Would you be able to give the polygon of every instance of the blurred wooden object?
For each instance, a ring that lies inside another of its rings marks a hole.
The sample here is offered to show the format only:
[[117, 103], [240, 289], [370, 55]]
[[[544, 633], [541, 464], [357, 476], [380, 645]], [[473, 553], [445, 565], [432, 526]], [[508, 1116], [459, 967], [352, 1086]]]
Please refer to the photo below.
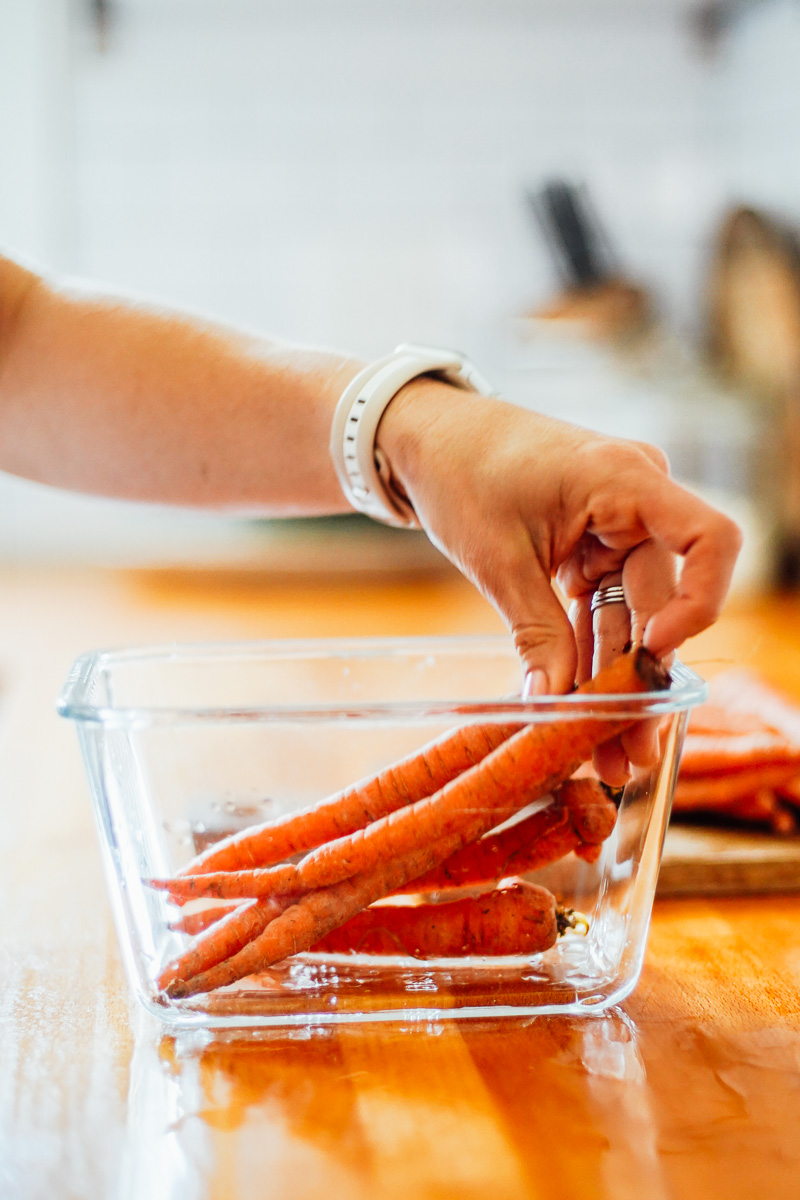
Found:
[[794, 394], [800, 379], [800, 244], [792, 228], [757, 210], [743, 207], [728, 213], [717, 234], [710, 270], [708, 304], [708, 347], [711, 360], [722, 374], [767, 402], [779, 402], [788, 394]]
[[712, 364], [728, 380], [766, 408], [765, 419], [771, 427], [770, 452], [765, 459], [761, 482], [774, 513], [776, 580], [781, 585], [795, 587], [800, 584], [800, 240], [796, 231], [783, 221], [751, 208], [739, 207], [728, 214], [718, 232], [710, 269], [708, 304], [708, 350]]
[[781, 838], [769, 833], [719, 827], [696, 827], [672, 823], [667, 834], [658, 885], [658, 896], [694, 895], [737, 895], [800, 891], [800, 837]]
[[[586, 1017], [403, 1022], [325, 1029], [306, 1027], [232, 1039], [174, 1038], [129, 1005], [110, 915], [75, 732], [54, 714], [54, 698], [75, 655], [91, 646], [178, 640], [500, 631], [499, 617], [460, 576], [396, 582], [281, 580], [242, 576], [41, 570], [0, 568], [0, 671], [4, 685], [0, 747], [3, 831], [0, 841], [0, 1195], [15, 1200], [78, 1196], [82, 1200], [398, 1200], [732, 1200], [795, 1200], [800, 1170], [796, 1115], [800, 1045], [800, 897], [696, 898], [657, 901], [642, 981], [624, 1007]], [[769, 681], [800, 698], [800, 618], [795, 600], [767, 600], [728, 611], [714, 629], [689, 643], [682, 656], [704, 674], [736, 661], [752, 666]]]
[[612, 344], [624, 344], [647, 329], [653, 318], [651, 299], [644, 288], [625, 277], [608, 237], [591, 205], [585, 188], [557, 180], [546, 184], [537, 192], [528, 193], [528, 202], [545, 237], [563, 288], [551, 302], [527, 314], [530, 319], [540, 322], [559, 324], [575, 336]]
[[652, 315], [650, 298], [644, 289], [625, 279], [614, 279], [565, 290], [546, 305], [528, 315], [539, 322], [561, 323], [577, 336], [582, 336], [594, 341], [616, 344], [624, 343], [648, 329]]

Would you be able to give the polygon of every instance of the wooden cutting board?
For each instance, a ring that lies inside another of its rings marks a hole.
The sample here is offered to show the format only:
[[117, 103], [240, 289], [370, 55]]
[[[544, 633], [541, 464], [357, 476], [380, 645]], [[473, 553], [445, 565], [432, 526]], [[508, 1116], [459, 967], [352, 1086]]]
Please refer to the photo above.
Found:
[[775, 892], [800, 891], [800, 836], [781, 837], [766, 833], [673, 825], [667, 831], [657, 891], [659, 896], [768, 893]]

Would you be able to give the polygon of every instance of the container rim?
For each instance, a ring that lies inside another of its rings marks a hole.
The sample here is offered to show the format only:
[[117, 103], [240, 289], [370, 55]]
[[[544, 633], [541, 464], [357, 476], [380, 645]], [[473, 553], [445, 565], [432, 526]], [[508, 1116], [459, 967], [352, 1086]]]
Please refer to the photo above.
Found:
[[373, 702], [346, 705], [340, 702], [233, 706], [118, 706], [93, 702], [92, 694], [98, 675], [114, 665], [133, 662], [220, 661], [232, 663], [264, 657], [285, 661], [290, 659], [406, 657], [411, 654], [456, 653], [515, 654], [509, 638], [502, 635], [446, 635], [422, 637], [330, 638], [276, 639], [229, 642], [175, 643], [97, 649], [80, 655], [73, 663], [56, 703], [57, 714], [73, 721], [108, 726], [145, 726], [194, 723], [318, 721], [323, 717], [329, 720], [395, 721], [399, 718], [420, 720], [477, 719], [484, 721], [535, 723], [556, 717], [560, 720], [578, 719], [590, 710], [594, 716], [609, 719], [625, 716], [657, 716], [692, 708], [707, 699], [708, 684], [690, 668], [676, 659], [671, 666], [672, 684], [666, 691], [625, 694], [535, 696], [528, 700], [501, 698], [478, 700], [447, 699]]

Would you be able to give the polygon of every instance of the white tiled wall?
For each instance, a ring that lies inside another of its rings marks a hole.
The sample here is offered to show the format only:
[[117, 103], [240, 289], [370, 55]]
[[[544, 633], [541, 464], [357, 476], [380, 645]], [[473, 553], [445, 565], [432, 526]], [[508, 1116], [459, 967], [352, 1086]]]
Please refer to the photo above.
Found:
[[473, 347], [492, 320], [546, 294], [552, 282], [549, 263], [526, 211], [522, 194], [555, 172], [587, 181], [626, 266], [658, 287], [673, 312], [690, 314], [698, 243], [718, 198], [708, 159], [707, 68], [690, 43], [681, 5], [647, 0], [412, 2], [329, 0], [254, 3], [243, 0], [121, 0], [108, 52], [100, 55], [82, 38], [75, 60], [78, 214], [77, 269], [295, 337], [377, 353], [404, 337]]
[[745, 202], [763, 206], [800, 222], [800, 7], [795, 0], [770, 0], [747, 9], [729, 32], [722, 50], [717, 72], [717, 107], [719, 115], [720, 175], [727, 194]]
[[[0, 242], [53, 266], [293, 338], [376, 354], [405, 338], [456, 345], [470, 352], [511, 397], [568, 412], [568, 374], [551, 370], [549, 393], [542, 376], [513, 370], [508, 360], [507, 319], [548, 296], [556, 280], [523, 194], [554, 175], [585, 182], [626, 270], [653, 288], [673, 328], [694, 330], [710, 231], [728, 199], [750, 199], [800, 214], [800, 161], [793, 152], [800, 112], [800, 6], [792, 0], [731, 1], [738, 15], [715, 56], [701, 54], [687, 21], [698, 0], [187, 0], [113, 0], [110, 39], [101, 52], [87, 22], [87, 0], [0, 0], [0, 152], [14, 186], [0, 189]], [[683, 411], [609, 375], [604, 366], [573, 390], [590, 413], [587, 423], [664, 443]], [[36, 553], [37, 531], [48, 523], [45, 493], [0, 479], [0, 554]], [[158, 515], [141, 527], [119, 507], [114, 518], [116, 557], [140, 559], [161, 527], [165, 549], [183, 538], [202, 559], [202, 530]], [[99, 557], [108, 540], [109, 517], [98, 501], [81, 501], [80, 527], [89, 530], [76, 552], [91, 557], [93, 511]], [[215, 557], [231, 531], [209, 527], [207, 556]], [[52, 501], [52, 522], [76, 523], [69, 503]], [[42, 553], [52, 553], [53, 532], [40, 538]]]

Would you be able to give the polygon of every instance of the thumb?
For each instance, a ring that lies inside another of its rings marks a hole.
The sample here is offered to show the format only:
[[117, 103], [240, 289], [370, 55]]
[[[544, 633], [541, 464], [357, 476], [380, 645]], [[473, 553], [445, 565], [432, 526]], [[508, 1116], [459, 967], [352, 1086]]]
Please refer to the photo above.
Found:
[[493, 599], [511, 630], [516, 648], [526, 670], [524, 697], [531, 695], [561, 694], [571, 691], [575, 682], [577, 667], [577, 648], [571, 624], [549, 581], [535, 558], [524, 573], [507, 586], [496, 589]]

